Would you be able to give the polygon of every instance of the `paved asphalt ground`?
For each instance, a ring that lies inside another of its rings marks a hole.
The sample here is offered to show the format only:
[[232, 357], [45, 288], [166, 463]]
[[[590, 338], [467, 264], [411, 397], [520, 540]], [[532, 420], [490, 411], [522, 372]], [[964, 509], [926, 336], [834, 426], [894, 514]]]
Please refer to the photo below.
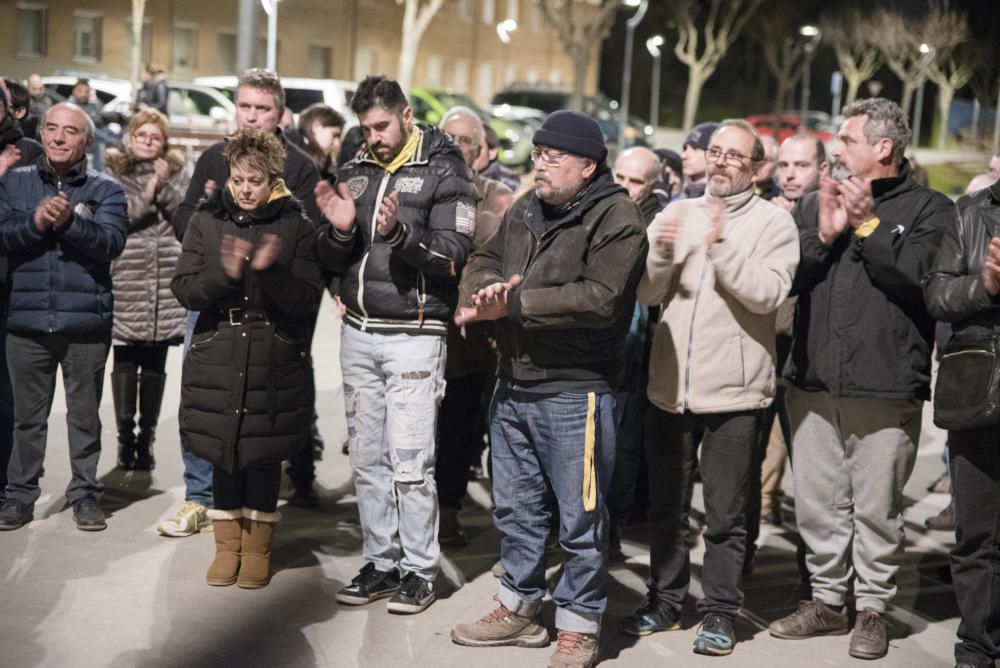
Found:
[[[327, 299], [322, 312], [315, 345], [320, 426], [328, 448], [318, 468], [322, 507], [315, 512], [286, 506], [274, 542], [272, 585], [260, 590], [208, 587], [203, 579], [214, 550], [211, 532], [177, 540], [158, 536], [155, 524], [173, 514], [184, 497], [176, 411], [179, 399], [180, 349], [170, 351], [168, 388], [156, 447], [158, 465], [153, 475], [114, 471], [115, 433], [110, 393], [106, 389], [102, 406], [105, 451], [99, 469], [107, 488], [103, 503], [110, 513], [108, 530], [91, 534], [76, 530], [62, 494], [69, 478], [62, 383], [50, 421], [49, 450], [35, 521], [23, 529], [0, 534], [0, 667], [256, 666], [415, 667], [544, 666], [552, 649], [472, 649], [451, 644], [448, 631], [455, 622], [473, 621], [491, 609], [498, 582], [489, 571], [497, 558], [499, 537], [490, 519], [488, 480], [470, 484], [470, 502], [461, 517], [472, 542], [466, 548], [446, 550], [438, 583], [440, 599], [422, 615], [388, 615], [384, 601], [360, 608], [338, 607], [333, 596], [362, 566], [359, 525], [347, 458], [339, 452], [345, 433], [338, 356], [340, 327]], [[940, 473], [943, 437], [926, 416], [917, 467], [907, 488], [907, 552], [899, 579], [900, 591], [891, 615], [891, 652], [882, 661], [864, 662], [848, 657], [848, 636], [798, 641], [780, 641], [767, 635], [766, 624], [796, 608], [799, 586], [794, 554], [794, 524], [764, 530], [755, 573], [745, 581], [746, 606], [737, 626], [739, 643], [732, 657], [712, 659], [690, 653], [697, 623], [693, 600], [700, 595], [701, 541], [692, 552], [694, 579], [683, 629], [637, 640], [615, 634], [616, 623], [641, 601], [648, 562], [644, 526], [633, 527], [624, 536], [628, 562], [612, 571], [609, 608], [601, 641], [601, 665], [610, 666], [898, 666], [913, 668], [950, 666], [958, 616], [946, 564], [952, 535], [923, 530], [923, 520], [947, 505], [945, 495], [925, 493], [926, 484]], [[552, 626], [553, 607], [547, 602], [544, 618]]]

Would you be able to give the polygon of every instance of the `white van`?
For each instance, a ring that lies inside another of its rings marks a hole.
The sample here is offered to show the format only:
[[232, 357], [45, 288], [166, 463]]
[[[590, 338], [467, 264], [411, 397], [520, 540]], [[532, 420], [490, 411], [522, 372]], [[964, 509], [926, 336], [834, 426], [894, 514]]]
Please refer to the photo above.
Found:
[[[358, 124], [356, 117], [350, 109], [350, 103], [357, 86], [356, 82], [344, 80], [282, 77], [281, 81], [286, 94], [286, 105], [293, 113], [297, 122], [299, 113], [309, 105], [319, 102], [325, 103], [343, 115], [348, 129]], [[230, 75], [223, 76], [209, 76], [195, 78], [194, 83], [212, 87], [235, 99], [235, 93], [238, 77]]]

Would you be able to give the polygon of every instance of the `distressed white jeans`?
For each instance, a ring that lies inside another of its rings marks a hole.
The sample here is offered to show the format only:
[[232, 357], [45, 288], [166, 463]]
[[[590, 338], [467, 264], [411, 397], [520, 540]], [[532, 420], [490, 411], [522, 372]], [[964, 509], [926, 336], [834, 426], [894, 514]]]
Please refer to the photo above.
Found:
[[363, 536], [363, 558], [381, 571], [387, 572], [398, 566], [403, 572], [412, 572], [427, 580], [433, 580], [439, 568], [438, 509], [434, 471], [437, 410], [444, 393], [445, 339], [439, 336], [363, 332], [346, 323], [342, 330], [341, 356], [350, 462], [356, 474], [356, 491]]

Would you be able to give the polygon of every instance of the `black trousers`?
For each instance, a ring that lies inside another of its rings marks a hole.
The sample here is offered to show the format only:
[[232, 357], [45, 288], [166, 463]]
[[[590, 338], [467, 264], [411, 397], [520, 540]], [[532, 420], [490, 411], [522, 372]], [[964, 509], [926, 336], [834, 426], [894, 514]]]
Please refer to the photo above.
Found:
[[706, 510], [705, 553], [702, 579], [705, 598], [698, 605], [699, 614], [716, 613], [733, 619], [743, 605], [742, 572], [746, 543], [745, 506], [755, 453], [764, 411], [748, 411], [716, 414], [668, 413], [651, 404], [647, 416], [647, 454], [650, 497], [650, 592], [663, 607], [679, 614], [690, 583], [687, 510], [690, 482], [700, 441], [700, 466]]
[[242, 469], [238, 468], [231, 473], [214, 466], [213, 482], [214, 508], [222, 510], [233, 510], [245, 507], [263, 512], [276, 512], [281, 482], [281, 463], [267, 463], [250, 465]]
[[486, 418], [483, 403], [483, 394], [487, 382], [493, 380], [492, 374], [482, 373], [474, 373], [448, 380], [438, 415], [436, 468], [435, 473], [439, 504], [456, 510], [461, 508], [461, 501], [467, 490], [469, 471], [480, 452], [486, 428]]
[[975, 666], [993, 666], [996, 659], [1000, 659], [1000, 426], [989, 429], [954, 431], [949, 432], [950, 469], [956, 516], [956, 545], [951, 554], [952, 579], [961, 615], [955, 652], [956, 663], [968, 662]]
[[144, 343], [135, 345], [129, 344], [116, 344], [112, 346], [114, 364], [111, 373], [128, 373], [135, 376], [139, 369], [147, 370], [158, 373], [165, 373], [167, 357], [170, 345], [164, 341], [154, 343]]

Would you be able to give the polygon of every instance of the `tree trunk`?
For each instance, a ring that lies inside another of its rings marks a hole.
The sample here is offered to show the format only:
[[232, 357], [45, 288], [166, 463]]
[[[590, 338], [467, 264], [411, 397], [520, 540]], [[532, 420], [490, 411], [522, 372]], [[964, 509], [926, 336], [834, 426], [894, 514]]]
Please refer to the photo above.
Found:
[[139, 74], [141, 66], [142, 42], [143, 25], [144, 19], [145, 0], [132, 0], [132, 21], [131, 30], [132, 34], [131, 55], [131, 69], [130, 74], [133, 104], [138, 97], [139, 85]]
[[397, 81], [405, 95], [408, 95], [412, 83], [417, 51], [419, 44], [419, 39], [415, 39], [412, 28], [408, 29], [404, 28], [400, 46], [401, 48], [399, 56]]
[[938, 90], [938, 103], [940, 120], [937, 147], [940, 151], [947, 147], [948, 133], [948, 124], [951, 104], [954, 96], [954, 90], [949, 86], [939, 85]]
[[576, 111], [583, 111], [584, 105], [584, 93], [587, 73], [590, 57], [590, 52], [588, 47], [584, 47], [575, 49], [572, 54], [572, 59], [574, 74], [574, 81], [572, 94], [569, 103], [569, 109]]
[[844, 76], [847, 84], [846, 96], [844, 100], [844, 107], [856, 101], [860, 87], [863, 82], [863, 78], [858, 73], [850, 77]]
[[706, 78], [700, 65], [693, 65], [689, 67], [689, 79], [685, 98], [683, 124], [683, 128], [687, 133], [694, 125], [695, 118], [699, 107], [701, 91]]
[[903, 84], [903, 90], [901, 100], [901, 107], [906, 118], [912, 123], [912, 100], [918, 86], [912, 82], [904, 81]]

